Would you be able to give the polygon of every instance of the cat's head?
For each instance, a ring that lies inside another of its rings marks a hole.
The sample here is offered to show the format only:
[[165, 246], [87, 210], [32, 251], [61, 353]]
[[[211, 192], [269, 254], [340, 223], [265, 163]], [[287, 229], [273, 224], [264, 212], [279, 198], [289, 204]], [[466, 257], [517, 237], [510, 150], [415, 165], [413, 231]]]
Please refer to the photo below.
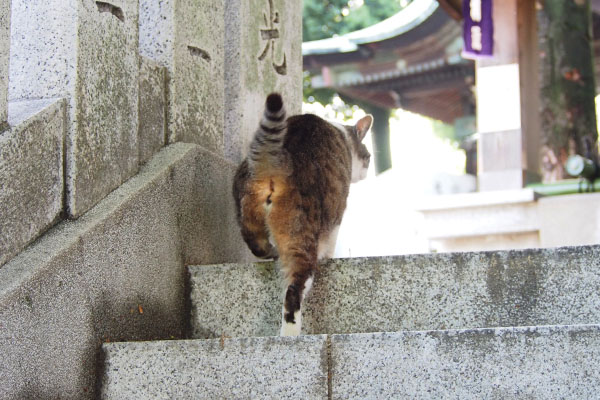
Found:
[[366, 178], [371, 155], [364, 144], [362, 142], [372, 125], [373, 121], [373, 117], [369, 114], [362, 118], [353, 126], [348, 126], [346, 130], [349, 130], [352, 143], [352, 175], [351, 182], [354, 183]]

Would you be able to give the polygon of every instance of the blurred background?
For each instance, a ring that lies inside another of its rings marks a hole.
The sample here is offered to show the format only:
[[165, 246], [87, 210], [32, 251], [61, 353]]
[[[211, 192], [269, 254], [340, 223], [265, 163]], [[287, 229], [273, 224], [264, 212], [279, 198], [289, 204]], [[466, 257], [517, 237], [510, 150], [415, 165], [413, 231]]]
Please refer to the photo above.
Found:
[[370, 256], [430, 252], [486, 250], [600, 243], [600, 197], [593, 191], [599, 188], [596, 91], [600, 50], [600, 1], [500, 1], [420, 0], [304, 0], [303, 31], [304, 99], [303, 111], [350, 125], [367, 113], [373, 114], [376, 122], [365, 142], [374, 156], [367, 180], [352, 186], [335, 256]]

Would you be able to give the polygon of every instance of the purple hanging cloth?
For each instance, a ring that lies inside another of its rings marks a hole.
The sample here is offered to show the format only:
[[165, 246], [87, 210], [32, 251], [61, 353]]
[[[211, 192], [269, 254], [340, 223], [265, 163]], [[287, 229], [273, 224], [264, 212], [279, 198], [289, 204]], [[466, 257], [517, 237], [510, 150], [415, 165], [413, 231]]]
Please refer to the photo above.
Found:
[[492, 0], [463, 0], [463, 16], [464, 20], [463, 31], [464, 46], [463, 53], [463, 57], [472, 59], [484, 57], [491, 57], [493, 54], [493, 30], [492, 7]]

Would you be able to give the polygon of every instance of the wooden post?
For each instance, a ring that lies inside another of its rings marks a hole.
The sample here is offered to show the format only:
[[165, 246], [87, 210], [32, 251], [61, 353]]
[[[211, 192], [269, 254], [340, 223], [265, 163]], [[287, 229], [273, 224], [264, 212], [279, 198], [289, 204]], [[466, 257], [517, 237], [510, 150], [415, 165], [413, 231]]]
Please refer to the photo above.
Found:
[[532, 182], [539, 181], [540, 169], [541, 128], [540, 117], [540, 93], [538, 37], [536, 7], [536, 1], [504, 0], [493, 2], [494, 38], [494, 56], [490, 59], [481, 59], [477, 61], [477, 110], [479, 138], [478, 149], [478, 182], [480, 191], [503, 189], [518, 189]]
[[366, 111], [372, 114], [374, 118], [372, 133], [373, 154], [376, 174], [379, 174], [392, 167], [390, 145], [390, 138], [389, 121], [391, 113], [390, 110], [373, 106], [368, 106]]
[[595, 89], [592, 46], [590, 0], [544, 0], [538, 2], [537, 18], [538, 24], [541, 129], [542, 135], [542, 177], [544, 182], [550, 182], [565, 178], [564, 164], [570, 155], [577, 154], [598, 161], [598, 136], [596, 126], [595, 103]]
[[476, 61], [477, 115], [477, 127], [479, 135], [478, 146], [478, 185], [480, 191], [515, 189], [522, 188], [526, 183], [527, 168], [523, 158], [523, 137], [526, 133], [522, 131], [518, 23], [518, 0], [493, 1], [494, 41], [494, 56], [488, 59], [482, 58]]

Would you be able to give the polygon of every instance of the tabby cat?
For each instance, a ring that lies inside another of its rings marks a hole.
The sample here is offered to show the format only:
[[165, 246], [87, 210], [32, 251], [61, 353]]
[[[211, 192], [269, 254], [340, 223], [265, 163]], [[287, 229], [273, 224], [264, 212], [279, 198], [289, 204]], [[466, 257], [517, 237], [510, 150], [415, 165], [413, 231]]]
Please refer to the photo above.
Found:
[[354, 127], [328, 122], [315, 115], [298, 115], [287, 118], [282, 98], [278, 93], [268, 95], [263, 117], [251, 143], [248, 157], [239, 166], [234, 180], [233, 193], [237, 208], [237, 217], [243, 238], [254, 255], [261, 258], [279, 258], [286, 286], [282, 315], [281, 336], [299, 335], [301, 328], [301, 303], [311, 287], [318, 260], [332, 257], [351, 182], [356, 182], [365, 178], [370, 158], [369, 152], [361, 142], [372, 125], [373, 117], [368, 115], [358, 121]]

